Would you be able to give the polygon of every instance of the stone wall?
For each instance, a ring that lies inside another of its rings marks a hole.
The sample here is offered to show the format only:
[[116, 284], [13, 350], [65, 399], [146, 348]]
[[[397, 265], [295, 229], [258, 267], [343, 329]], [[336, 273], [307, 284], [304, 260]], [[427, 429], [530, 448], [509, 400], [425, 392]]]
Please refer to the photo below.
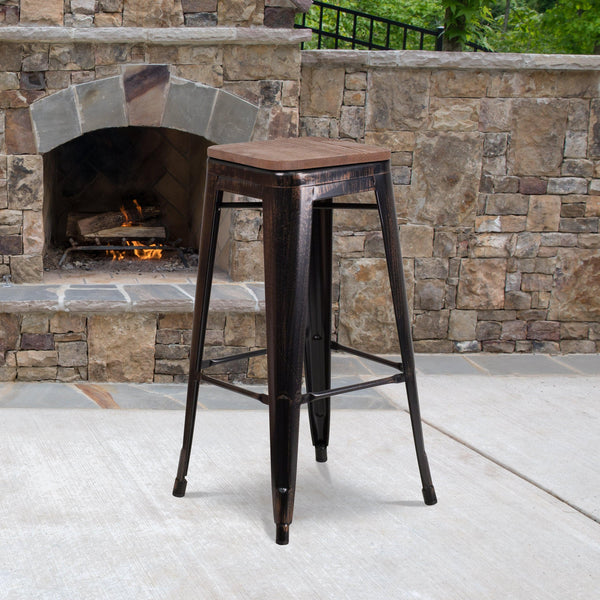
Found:
[[4, 0], [0, 8], [0, 25], [42, 25], [84, 28], [91, 27], [184, 27], [244, 26], [292, 27], [296, 11], [309, 9], [311, 3], [304, 1], [279, 0], [76, 0]]
[[[67, 382], [80, 381], [186, 383], [188, 373], [192, 318], [192, 313], [66, 313], [35, 312], [22, 314], [0, 314], [0, 381], [56, 381]], [[212, 312], [207, 333], [205, 357], [210, 358], [264, 347], [264, 334], [256, 333], [264, 324], [264, 316], [253, 312]], [[260, 357], [228, 363], [210, 369], [210, 374], [222, 379], [257, 381], [267, 379], [265, 358]]]
[[[600, 350], [600, 57], [587, 57], [391, 52], [304, 51], [303, 56], [301, 102], [301, 135], [350, 138], [391, 148], [392, 168], [417, 351], [566, 352], [594, 352]], [[375, 216], [352, 214], [336, 216], [337, 279], [340, 292], [339, 341], [395, 349], [388, 333], [393, 316], [383, 294], [386, 284], [381, 240]]]
[[[23, 287], [24, 298], [42, 278], [46, 196], [53, 185], [42, 155], [93, 127], [135, 125], [172, 127], [219, 143], [230, 130], [231, 114], [253, 114], [252, 140], [302, 134], [347, 138], [390, 147], [416, 350], [432, 352], [594, 352], [600, 350], [600, 62], [597, 57], [550, 57], [412, 52], [299, 51], [302, 32], [261, 27], [189, 27], [185, 19], [204, 2], [180, 2], [183, 21], [175, 19], [170, 28], [156, 20], [134, 27], [124, 25], [126, 9], [148, 3], [96, 2], [93, 14], [82, 12], [85, 2], [62, 2], [62, 20], [51, 21], [53, 2], [44, 3], [43, 23], [15, 22], [27, 15], [28, 2], [0, 4], [0, 378], [87, 379], [181, 381], [186, 375], [191, 305], [185, 311], [129, 309], [122, 323], [103, 308], [79, 305], [66, 310], [61, 289], [44, 291], [60, 297], [48, 310], [43, 299], [29, 306], [7, 309], [7, 290], [19, 297], [21, 286], [2, 287], [4, 277]], [[341, 342], [382, 352], [395, 350], [381, 238], [374, 212], [340, 211], [335, 213], [335, 328]], [[222, 222], [227, 241], [221, 249], [221, 262], [236, 282], [262, 279], [262, 227], [260, 211], [232, 211]], [[228, 308], [217, 312], [209, 336], [212, 353], [263, 346], [263, 317], [258, 309]], [[112, 364], [98, 339], [140, 329], [153, 359], [142, 362], [131, 355], [128, 363], [143, 366], [143, 375]], [[197, 97], [219, 98], [204, 112], [224, 117], [200, 132]], [[264, 378], [264, 361], [257, 359], [220, 375]], [[98, 28], [100, 14], [117, 14], [114, 28]], [[272, 0], [273, 8], [290, 8], [284, 1]], [[249, 110], [231, 111], [230, 101]], [[94, 18], [94, 27], [85, 27], [85, 16]], [[139, 103], [146, 93], [154, 101]]]

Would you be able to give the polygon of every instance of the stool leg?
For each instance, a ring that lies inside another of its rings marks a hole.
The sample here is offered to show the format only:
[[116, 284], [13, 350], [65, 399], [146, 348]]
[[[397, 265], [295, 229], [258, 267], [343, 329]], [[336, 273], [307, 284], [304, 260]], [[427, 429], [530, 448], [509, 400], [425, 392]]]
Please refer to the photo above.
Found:
[[308, 265], [310, 246], [312, 209], [310, 200], [303, 197], [301, 188], [290, 188], [283, 190], [273, 190], [263, 200], [263, 215], [265, 270], [265, 285], [268, 379], [271, 462], [271, 477], [274, 519], [276, 526], [276, 543], [287, 544], [289, 540], [289, 526], [292, 521], [296, 476], [303, 359], [302, 354], [306, 324], [308, 285]]
[[[318, 392], [331, 388], [331, 294], [332, 260], [332, 210], [315, 210], [313, 214], [313, 220], [309, 277], [308, 326], [305, 345], [305, 365], [306, 387], [308, 392]], [[311, 402], [308, 406], [311, 435], [317, 462], [327, 462], [327, 448], [329, 441], [330, 419], [330, 397]]]
[[389, 164], [387, 173], [377, 176], [376, 181], [376, 192], [382, 228], [383, 237], [397, 328], [399, 337], [408, 401], [411, 422], [419, 469], [423, 488], [423, 496], [426, 504], [431, 505], [437, 502], [435, 491], [433, 486], [424, 444], [416, 380], [410, 318], [408, 307], [397, 221], [393, 195], [393, 190]]
[[173, 496], [184, 497], [187, 483], [185, 478], [188, 470], [197, 408], [197, 400], [200, 382], [199, 378], [205, 337], [216, 247], [219, 223], [220, 211], [217, 207], [223, 197], [223, 192], [216, 190], [216, 177], [209, 174], [207, 178], [199, 246], [199, 259], [190, 354], [190, 364], [183, 441], [179, 462], [178, 471], [173, 490]]

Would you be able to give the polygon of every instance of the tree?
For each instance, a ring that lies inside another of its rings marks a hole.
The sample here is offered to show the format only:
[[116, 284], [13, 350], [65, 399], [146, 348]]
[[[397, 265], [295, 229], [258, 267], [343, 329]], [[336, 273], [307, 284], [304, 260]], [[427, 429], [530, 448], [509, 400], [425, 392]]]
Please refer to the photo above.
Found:
[[505, 16], [500, 14], [499, 1], [494, 8], [495, 24], [491, 29], [488, 38], [491, 48], [497, 51], [514, 52], [585, 54], [600, 53], [600, 0], [512, 0], [507, 30], [503, 31], [500, 21]]
[[542, 44], [546, 51], [555, 52], [557, 47], [563, 52], [569, 53], [600, 54], [600, 0], [558, 0], [555, 5], [544, 13], [542, 21]]
[[442, 5], [445, 9], [444, 36], [444, 50], [457, 51], [465, 49], [466, 43], [471, 41], [486, 45], [484, 34], [487, 22], [491, 20], [491, 12], [489, 6], [491, 0], [442, 0]]
[[536, 40], [540, 30], [543, 14], [531, 8], [526, 0], [512, 0], [506, 29], [504, 28], [505, 16], [505, 6], [500, 6], [498, 2], [493, 9], [494, 20], [488, 33], [488, 43], [493, 51], [504, 52], [539, 52]]

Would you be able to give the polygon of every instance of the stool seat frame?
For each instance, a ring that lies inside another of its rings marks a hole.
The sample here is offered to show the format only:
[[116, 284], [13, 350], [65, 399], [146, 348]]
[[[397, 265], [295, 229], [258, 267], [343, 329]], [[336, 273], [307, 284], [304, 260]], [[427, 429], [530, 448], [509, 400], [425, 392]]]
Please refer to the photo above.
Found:
[[[423, 440], [409, 316], [389, 160], [291, 171], [275, 171], [209, 158], [199, 249], [199, 262], [190, 359], [190, 368], [183, 442], [173, 494], [180, 497], [185, 495], [200, 381], [206, 381], [252, 397], [269, 406], [272, 496], [277, 544], [288, 544], [294, 506], [300, 407], [308, 402], [310, 428], [317, 461], [326, 462], [332, 396], [379, 385], [405, 382], [412, 428], [425, 504], [435, 504], [436, 500]], [[380, 219], [402, 361], [397, 363], [331, 341], [332, 215], [335, 208], [378, 210]], [[261, 207], [263, 211], [263, 232], [267, 349], [216, 359], [202, 360], [221, 209]], [[267, 353], [268, 393], [260, 394], [204, 374], [201, 370], [219, 363]], [[331, 350], [342, 350], [394, 368], [397, 372], [388, 377], [340, 388], [331, 389]], [[374, 190], [376, 203], [334, 202], [337, 197]], [[223, 202], [224, 192], [255, 198], [258, 202]], [[303, 370], [305, 375], [306, 393], [302, 392]]]

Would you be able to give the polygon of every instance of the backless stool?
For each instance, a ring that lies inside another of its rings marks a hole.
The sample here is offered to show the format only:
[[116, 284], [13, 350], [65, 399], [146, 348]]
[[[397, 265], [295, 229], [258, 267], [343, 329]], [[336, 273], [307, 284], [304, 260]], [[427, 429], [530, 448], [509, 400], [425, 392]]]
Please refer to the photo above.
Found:
[[[437, 503], [424, 446], [414, 366], [414, 358], [390, 168], [390, 151], [352, 142], [313, 138], [290, 139], [211, 146], [208, 150], [206, 190], [200, 238], [198, 271], [183, 444], [173, 495], [184, 496], [191, 449], [199, 386], [201, 380], [250, 396], [269, 406], [272, 495], [277, 544], [289, 542], [289, 526], [292, 521], [296, 474], [300, 407], [308, 402], [310, 426], [317, 461], [327, 461], [331, 396], [383, 384], [405, 382], [425, 504]], [[340, 345], [331, 338], [332, 213], [333, 208], [379, 210], [402, 362], [397, 363]], [[263, 218], [267, 349], [217, 359], [202, 360], [220, 213], [222, 208], [250, 208], [262, 207]], [[259, 394], [209, 376], [201, 370], [224, 361], [256, 356], [267, 353], [268, 394]], [[397, 371], [392, 376], [331, 390], [331, 349], [340, 350], [393, 367]], [[335, 197], [375, 190], [376, 203], [333, 203]], [[224, 191], [261, 200], [259, 202], [223, 202]], [[301, 392], [304, 366], [306, 393]]]

